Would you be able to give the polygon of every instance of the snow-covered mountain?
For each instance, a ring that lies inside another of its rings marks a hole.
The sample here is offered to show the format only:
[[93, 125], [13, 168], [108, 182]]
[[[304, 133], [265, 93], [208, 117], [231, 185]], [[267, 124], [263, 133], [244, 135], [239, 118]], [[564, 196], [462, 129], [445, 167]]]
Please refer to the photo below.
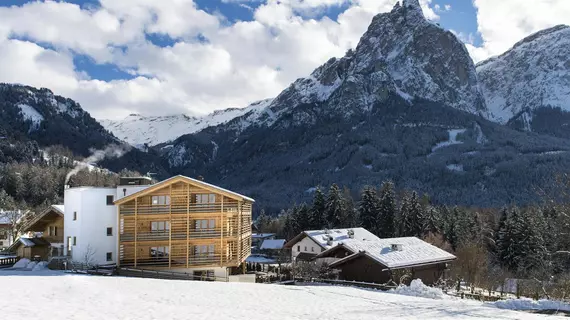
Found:
[[203, 117], [182, 115], [158, 116], [143, 116], [139, 114], [132, 114], [122, 120], [102, 120], [98, 122], [120, 139], [134, 146], [140, 147], [146, 144], [152, 146], [171, 141], [183, 135], [196, 132], [208, 127], [218, 125], [248, 113], [254, 114], [258, 111], [263, 109], [273, 100], [269, 99], [255, 102], [245, 108], [233, 108], [216, 111]]
[[[452, 33], [427, 20], [424, 16], [418, 0], [404, 0], [401, 6], [398, 2], [391, 12], [377, 15], [374, 19], [355, 50], [350, 50], [342, 59], [333, 58], [315, 70], [309, 77], [298, 79], [279, 95], [271, 104], [265, 118], [266, 122], [271, 124], [282, 114], [292, 110], [302, 104], [321, 103], [327, 101], [329, 112], [337, 112], [346, 116], [368, 110], [375, 104], [383, 102], [391, 93], [396, 93], [407, 100], [422, 99], [436, 102], [475, 114], [485, 114], [486, 110], [484, 99], [478, 85], [475, 67], [463, 43]], [[297, 115], [297, 120], [308, 123], [315, 121], [308, 115]]]
[[528, 128], [532, 117], [529, 112], [541, 107], [559, 107], [563, 110], [570, 112], [570, 26], [560, 25], [535, 33], [520, 41], [512, 48], [500, 56], [491, 58], [476, 65], [479, 80], [482, 86], [491, 120], [505, 124], [514, 117], [520, 117]]

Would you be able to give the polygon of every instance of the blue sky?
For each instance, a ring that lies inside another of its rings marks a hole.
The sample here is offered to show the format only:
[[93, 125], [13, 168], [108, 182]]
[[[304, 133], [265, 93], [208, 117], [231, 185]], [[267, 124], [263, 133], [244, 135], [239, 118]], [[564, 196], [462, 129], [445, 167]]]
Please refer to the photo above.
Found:
[[[474, 44], [479, 45], [481, 40], [477, 33], [476, 10], [470, 0], [433, 0], [431, 7], [438, 5], [442, 9], [435, 11], [440, 17], [439, 22], [445, 29], [451, 29], [466, 35], [473, 35]], [[250, 21], [254, 19], [254, 10], [264, 3], [264, 1], [251, 1], [233, 2], [226, 0], [194, 0], [198, 8], [212, 14], [222, 14], [230, 24], [239, 21]], [[108, 81], [119, 79], [127, 80], [133, 79], [134, 75], [130, 74], [111, 64], [97, 64], [87, 56], [78, 54], [73, 58], [77, 70], [85, 72], [93, 79]], [[351, 5], [348, 1], [341, 5], [330, 6], [322, 9], [316, 14], [307, 18], [319, 19], [326, 16], [334, 20]], [[146, 34], [147, 39], [156, 45], [163, 47], [172, 45], [176, 42], [166, 35], [152, 34]], [[85, 9], [99, 7], [99, 0], [69, 0], [65, 2], [76, 4]], [[0, 6], [6, 6], [20, 5], [32, 1], [18, 0], [2, 0]], [[452, 3], [450, 11], [445, 10], [445, 6]], [[39, 43], [46, 48], [50, 46], [45, 43]], [[18, 37], [24, 39], [26, 37]]]
[[[180, 114], [203, 114], [230, 107], [244, 107], [255, 101], [274, 97], [299, 77], [304, 77], [332, 57], [342, 57], [348, 49], [355, 47], [374, 15], [389, 11], [397, 0], [90, 0], [44, 1], [0, 0], [0, 82], [22, 83], [37, 87], [46, 87], [58, 94], [76, 100], [97, 119], [120, 119], [132, 113], [147, 115]], [[426, 14], [446, 29], [453, 30], [464, 43], [475, 62], [503, 53], [515, 43], [531, 33], [561, 23], [570, 24], [570, 0], [419, 0]]]

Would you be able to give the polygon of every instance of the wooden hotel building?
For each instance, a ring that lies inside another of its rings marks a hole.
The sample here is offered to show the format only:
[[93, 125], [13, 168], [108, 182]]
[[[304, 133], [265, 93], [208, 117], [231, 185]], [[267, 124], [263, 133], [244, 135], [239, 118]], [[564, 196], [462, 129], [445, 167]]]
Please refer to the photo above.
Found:
[[252, 199], [228, 190], [194, 179], [183, 176], [176, 176], [115, 201], [118, 211], [118, 266], [142, 269], [166, 269], [187, 272], [193, 270], [195, 274], [205, 273], [209, 276], [227, 276], [228, 268], [240, 266], [251, 253]]

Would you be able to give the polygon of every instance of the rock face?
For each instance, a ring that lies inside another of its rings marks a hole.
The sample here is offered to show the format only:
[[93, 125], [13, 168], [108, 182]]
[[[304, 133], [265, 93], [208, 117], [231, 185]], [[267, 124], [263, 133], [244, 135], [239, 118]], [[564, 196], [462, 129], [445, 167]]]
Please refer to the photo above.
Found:
[[479, 63], [476, 67], [478, 75], [487, 103], [490, 119], [503, 124], [513, 120], [520, 122], [519, 128], [530, 130], [536, 110], [543, 107], [560, 108], [564, 111], [570, 111], [570, 26], [560, 25], [536, 33], [515, 44], [513, 48], [501, 55]]
[[[415, 99], [422, 99], [436, 102], [475, 114], [486, 114], [486, 106], [478, 85], [475, 67], [464, 45], [450, 32], [425, 19], [417, 0], [406, 0], [402, 5], [398, 3], [391, 12], [377, 15], [355, 49], [348, 52], [345, 57], [339, 59], [333, 58], [313, 72], [310, 77], [299, 79], [277, 97], [270, 106], [265, 122], [271, 124], [276, 118], [302, 104], [327, 102], [327, 113], [336, 112], [346, 116], [368, 110], [376, 103], [381, 103], [386, 100], [390, 93], [396, 93], [411, 103]], [[300, 117], [299, 120], [311, 123], [314, 119]]]

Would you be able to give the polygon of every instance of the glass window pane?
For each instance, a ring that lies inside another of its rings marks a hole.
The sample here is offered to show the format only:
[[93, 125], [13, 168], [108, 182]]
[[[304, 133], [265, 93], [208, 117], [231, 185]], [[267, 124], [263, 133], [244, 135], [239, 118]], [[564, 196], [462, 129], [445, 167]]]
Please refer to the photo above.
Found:
[[210, 194], [209, 197], [209, 203], [214, 203], [216, 202], [215, 197], [216, 199], [216, 195], [214, 194]]
[[210, 229], [214, 229], [215, 227], [215, 221], [214, 219], [210, 219], [209, 222], [209, 227]]

